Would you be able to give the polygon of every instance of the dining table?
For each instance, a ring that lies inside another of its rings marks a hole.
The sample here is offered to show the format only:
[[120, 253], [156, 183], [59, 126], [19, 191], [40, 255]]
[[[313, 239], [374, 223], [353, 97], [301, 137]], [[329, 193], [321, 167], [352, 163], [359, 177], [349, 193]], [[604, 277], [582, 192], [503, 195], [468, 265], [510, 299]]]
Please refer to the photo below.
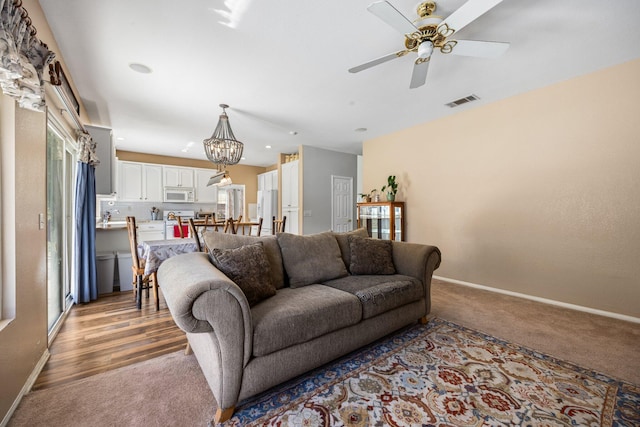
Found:
[[[151, 240], [140, 242], [137, 247], [140, 260], [144, 260], [145, 267], [144, 272], [145, 276], [155, 273], [163, 261], [171, 257], [182, 254], [198, 251], [198, 246], [195, 239], [191, 238], [183, 238], [181, 239]], [[138, 292], [136, 302], [138, 310], [141, 308], [141, 296], [142, 292]], [[139, 285], [141, 285], [143, 275], [139, 275], [137, 279]]]

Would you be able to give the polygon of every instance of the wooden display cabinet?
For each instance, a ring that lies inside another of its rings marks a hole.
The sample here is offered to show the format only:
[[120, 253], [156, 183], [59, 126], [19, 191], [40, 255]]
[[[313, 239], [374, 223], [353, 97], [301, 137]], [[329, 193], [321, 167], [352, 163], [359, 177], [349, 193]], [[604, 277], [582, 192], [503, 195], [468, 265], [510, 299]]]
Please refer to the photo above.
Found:
[[405, 241], [405, 234], [404, 236], [405, 225], [404, 202], [369, 202], [365, 203], [357, 203], [357, 223], [359, 228], [362, 227], [366, 228], [369, 236], [373, 238], [386, 240]]

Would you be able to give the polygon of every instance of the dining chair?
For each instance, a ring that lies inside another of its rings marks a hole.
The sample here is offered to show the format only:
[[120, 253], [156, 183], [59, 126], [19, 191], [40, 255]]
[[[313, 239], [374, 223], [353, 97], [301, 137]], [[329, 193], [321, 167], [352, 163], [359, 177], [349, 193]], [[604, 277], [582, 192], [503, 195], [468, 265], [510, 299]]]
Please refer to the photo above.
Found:
[[[204, 222], [196, 223], [195, 219], [189, 218], [188, 220], [190, 231], [191, 229], [191, 234], [195, 241], [199, 252], [206, 252], [206, 248], [204, 246], [201, 242], [201, 234], [211, 225]], [[199, 230], [201, 227], [202, 231]]]
[[185, 236], [184, 233], [183, 222], [182, 218], [180, 216], [176, 216], [177, 222], [178, 220], [179, 237], [182, 238], [188, 237], [189, 236]]
[[147, 299], [149, 296], [149, 289], [152, 288], [154, 296], [156, 310], [159, 311], [159, 303], [158, 284], [156, 274], [155, 272], [147, 275], [144, 274], [145, 266], [145, 259], [140, 259], [137, 248], [136, 224], [134, 216], [126, 216], [126, 222], [132, 259], [132, 281], [134, 293], [134, 299], [138, 299], [138, 293], [141, 293], [145, 288], [147, 292]]
[[235, 221], [232, 217], [228, 218], [225, 224], [223, 232], [226, 233], [237, 234], [238, 229], [238, 225], [241, 221], [242, 219], [242, 215], [239, 215], [237, 219]]
[[283, 216], [281, 220], [277, 220], [275, 216], [273, 216], [272, 219], [272, 234], [274, 235], [278, 232], [285, 232], [285, 228], [287, 216]]
[[[253, 227], [256, 227], [257, 229], [256, 235], [259, 237], [261, 235], [261, 231], [263, 222], [263, 218], [261, 217], [256, 221], [240, 222], [236, 224], [236, 235], [241, 228], [242, 235], [247, 235], [251, 236], [252, 234]], [[248, 228], [248, 232], [246, 231]]]

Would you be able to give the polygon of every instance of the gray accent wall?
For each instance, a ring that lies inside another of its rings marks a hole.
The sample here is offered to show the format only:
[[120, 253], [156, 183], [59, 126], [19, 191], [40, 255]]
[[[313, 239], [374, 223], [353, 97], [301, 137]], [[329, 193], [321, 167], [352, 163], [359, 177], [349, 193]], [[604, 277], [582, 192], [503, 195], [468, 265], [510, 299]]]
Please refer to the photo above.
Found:
[[[355, 223], [358, 181], [357, 164], [357, 155], [339, 152], [303, 145], [301, 149], [302, 157], [302, 169], [303, 201], [300, 207], [303, 211], [300, 232], [305, 235], [331, 230], [331, 200], [332, 196], [331, 187], [331, 176], [353, 177], [353, 221], [355, 229]], [[305, 212], [311, 215], [305, 217]]]

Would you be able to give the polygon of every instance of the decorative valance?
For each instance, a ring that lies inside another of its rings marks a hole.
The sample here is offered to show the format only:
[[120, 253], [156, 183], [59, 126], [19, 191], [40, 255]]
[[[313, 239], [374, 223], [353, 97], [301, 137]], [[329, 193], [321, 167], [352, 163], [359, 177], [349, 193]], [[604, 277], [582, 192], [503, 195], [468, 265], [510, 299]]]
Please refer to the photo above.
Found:
[[3, 93], [16, 99], [20, 107], [38, 111], [44, 111], [45, 102], [43, 74], [45, 68], [55, 57], [55, 53], [49, 50], [47, 45], [40, 41], [36, 36], [36, 31], [27, 12], [22, 6], [22, 0], [0, 0], [0, 83]]
[[100, 162], [96, 153], [96, 142], [94, 141], [89, 133], [81, 131], [77, 131], [77, 137], [79, 152], [79, 162], [86, 163], [92, 166], [97, 167]]

